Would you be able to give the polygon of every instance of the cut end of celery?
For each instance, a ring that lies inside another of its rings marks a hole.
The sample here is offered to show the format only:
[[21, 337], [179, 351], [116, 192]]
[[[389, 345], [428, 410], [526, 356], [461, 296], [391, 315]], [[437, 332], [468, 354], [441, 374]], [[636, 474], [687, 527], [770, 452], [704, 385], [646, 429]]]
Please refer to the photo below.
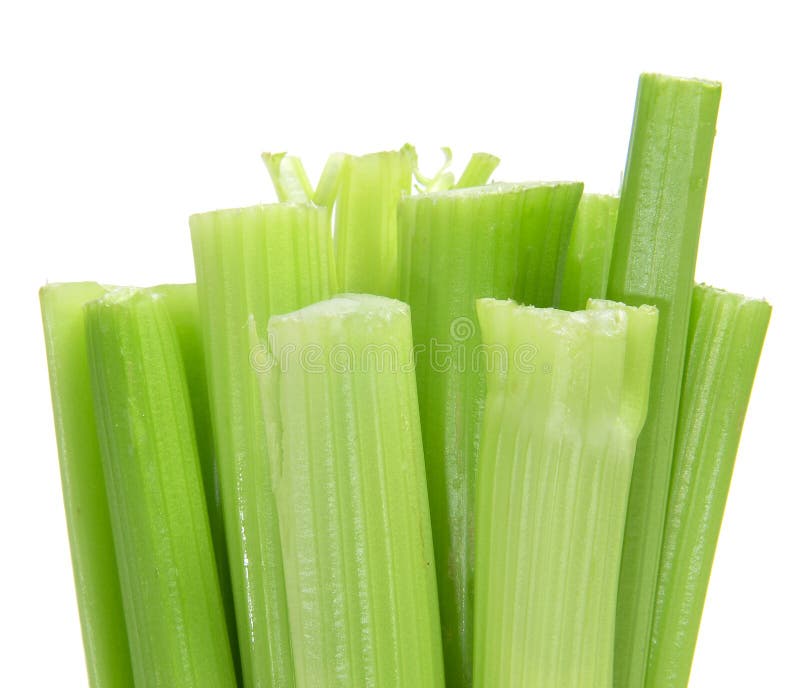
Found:
[[270, 320], [270, 326], [294, 322], [305, 322], [323, 319], [338, 319], [352, 315], [378, 317], [385, 320], [394, 317], [408, 317], [410, 308], [406, 303], [395, 299], [369, 294], [341, 294], [330, 299], [313, 304], [287, 314], [274, 316]]

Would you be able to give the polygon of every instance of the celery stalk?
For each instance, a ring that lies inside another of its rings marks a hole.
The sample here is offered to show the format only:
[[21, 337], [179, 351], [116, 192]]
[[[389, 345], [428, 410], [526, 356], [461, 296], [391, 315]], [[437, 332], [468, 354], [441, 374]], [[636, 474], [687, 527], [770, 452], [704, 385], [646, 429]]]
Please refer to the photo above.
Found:
[[608, 279], [612, 253], [619, 201], [618, 197], [593, 194], [584, 194], [578, 205], [566, 258], [562, 289], [558, 305], [561, 310], [582, 310], [589, 298], [601, 299], [606, 297]]
[[188, 386], [200, 465], [220, 588], [222, 594], [234, 663], [239, 676], [240, 671], [235, 619], [225, 538], [218, 467], [216, 457], [210, 411], [196, 284], [162, 284], [147, 290], [162, 299], [167, 309], [176, 332]]
[[475, 687], [506, 686], [605, 688], [612, 686], [616, 595], [629, 485], [637, 437], [645, 419], [652, 358], [658, 316], [655, 307], [633, 308], [604, 301], [578, 313], [518, 306], [514, 302], [482, 299], [476, 304], [487, 361], [487, 395], [481, 442], [477, 523]]
[[267, 394], [271, 434], [277, 446], [270, 454], [279, 515], [297, 686], [413, 688], [444, 687], [444, 682], [433, 553], [415, 383], [409, 307], [397, 301], [372, 295], [345, 295], [269, 320], [269, 332], [276, 365], [272, 390]]
[[335, 247], [339, 284], [343, 291], [370, 293], [388, 296], [395, 296], [397, 275], [397, 206], [402, 194], [410, 192], [412, 171], [410, 157], [402, 150], [371, 154], [359, 157], [349, 155], [342, 164], [335, 213]]
[[694, 271], [703, 206], [720, 95], [719, 83], [644, 74], [640, 79], [627, 163], [622, 186], [607, 293], [608, 298], [634, 305], [649, 303], [659, 307], [660, 319], [653, 368], [649, 415], [639, 440], [633, 472], [626, 527], [617, 615], [615, 685], [621, 688], [643, 687], [670, 477]]
[[83, 309], [85, 302], [101, 297], [107, 289], [95, 283], [48, 284], [39, 291], [45, 338], [63, 493], [75, 583], [89, 682], [93, 688], [133, 687], [133, 677], [106, 492], [92, 400]]
[[188, 389], [175, 329], [162, 298], [142, 290], [120, 288], [85, 306], [87, 335], [92, 388], [117, 561], [136, 686], [236, 686], [236, 681], [227, 634], [223, 632], [225, 620], [203, 491]]
[[499, 165], [500, 159], [493, 155], [486, 153], [474, 153], [471, 157], [464, 171], [455, 186], [455, 188], [465, 188], [483, 185], [487, 183], [491, 175]]
[[475, 299], [489, 295], [507, 299], [526, 283], [518, 277], [518, 267], [539, 294], [553, 294], [558, 258], [557, 250], [530, 259], [542, 269], [538, 279], [518, 259], [521, 247], [560, 245], [561, 224], [549, 219], [568, 212], [550, 213], [565, 198], [576, 204], [581, 184], [495, 185], [406, 197], [399, 205], [399, 297], [411, 305], [414, 341], [420, 351], [417, 360], [417, 378], [436, 561], [446, 674], [449, 687], [471, 686], [472, 660], [472, 602], [474, 554], [474, 508], [477, 453], [485, 383], [476, 355], [480, 342], [475, 319]]
[[302, 203], [308, 203], [312, 200], [313, 192], [310, 182], [300, 159], [294, 156], [289, 156], [284, 153], [263, 153], [261, 157], [271, 177], [279, 202]]
[[194, 215], [190, 218], [202, 328], [226, 535], [244, 686], [292, 686], [293, 670], [277, 517], [267, 465], [267, 445], [257, 371], [262, 353], [252, 346], [248, 324], [251, 320], [264, 337], [269, 315], [288, 312], [329, 296], [336, 291], [328, 210], [310, 206], [277, 204]]
[[771, 310], [767, 303], [699, 284], [694, 289], [670, 494], [663, 542], [646, 683], [649, 688], [662, 688], [687, 685], [707, 587], [743, 422]]

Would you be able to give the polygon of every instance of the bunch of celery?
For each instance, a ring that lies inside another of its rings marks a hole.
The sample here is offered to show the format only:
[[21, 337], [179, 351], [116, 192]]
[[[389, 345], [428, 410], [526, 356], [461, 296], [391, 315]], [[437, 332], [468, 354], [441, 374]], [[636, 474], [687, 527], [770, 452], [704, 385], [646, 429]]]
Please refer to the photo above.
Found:
[[189, 218], [197, 284], [124, 289], [85, 283], [47, 285], [40, 293], [67, 520], [90, 685], [95, 686], [298, 688], [408, 687], [663, 688], [686, 685], [737, 445], [770, 314], [769, 304], [694, 283], [694, 270], [720, 92], [718, 83], [643, 74], [620, 197], [584, 193], [581, 182], [487, 183], [500, 160], [477, 152], [456, 180], [449, 150], [436, 174], [422, 175], [413, 146], [360, 156], [338, 153], [330, 156], [315, 187], [297, 156], [263, 154], [279, 203], [197, 214]]

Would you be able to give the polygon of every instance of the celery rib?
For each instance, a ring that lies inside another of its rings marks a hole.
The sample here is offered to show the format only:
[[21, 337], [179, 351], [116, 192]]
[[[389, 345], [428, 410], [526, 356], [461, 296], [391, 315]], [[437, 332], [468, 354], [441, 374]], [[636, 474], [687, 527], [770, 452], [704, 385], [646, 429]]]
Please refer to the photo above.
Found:
[[280, 523], [297, 686], [414, 688], [443, 688], [444, 683], [433, 554], [415, 386], [409, 308], [398, 301], [367, 295], [344, 295], [270, 320], [269, 330], [276, 368], [267, 406], [277, 449], [270, 452]]
[[271, 177], [279, 201], [302, 204], [311, 202], [314, 193], [301, 160], [294, 156], [290, 156], [285, 153], [263, 153], [261, 157]]
[[765, 301], [751, 299], [703, 285], [694, 287], [684, 378], [675, 448], [675, 456], [661, 557], [646, 684], [650, 688], [687, 685], [705, 597], [745, 414], [772, 308]]
[[194, 432], [189, 394], [176, 333], [167, 308], [160, 297], [142, 290], [120, 288], [85, 306], [87, 335], [92, 387], [110, 513], [136, 686], [236, 686], [236, 682], [216, 568]]
[[471, 157], [461, 176], [455, 186], [455, 188], [466, 188], [480, 186], [486, 184], [493, 173], [500, 163], [500, 159], [492, 154], [484, 153], [474, 153]]
[[277, 516], [267, 464], [268, 454], [257, 369], [263, 362], [263, 352], [253, 348], [247, 323], [252, 322], [263, 337], [270, 315], [288, 312], [330, 296], [336, 289], [328, 210], [311, 206], [277, 204], [194, 215], [190, 218], [199, 301], [226, 536], [244, 684], [246, 688], [293, 686], [294, 678]]
[[650, 307], [633, 308], [608, 302], [592, 304], [590, 310], [575, 313], [518, 306], [513, 301], [479, 300], [478, 315], [486, 351], [503, 352], [501, 360], [487, 359], [487, 396], [481, 441], [477, 522], [475, 687], [510, 686], [603, 688], [612, 686], [616, 594], [628, 492], [637, 436], [645, 417], [658, 311]]
[[603, 299], [606, 295], [619, 202], [618, 197], [594, 194], [584, 194], [578, 205], [565, 262], [563, 283], [558, 305], [560, 309], [573, 311], [583, 309], [590, 298]]
[[720, 84], [644, 73], [640, 79], [631, 138], [622, 189], [607, 292], [608, 298], [634, 305], [649, 303], [659, 307], [659, 326], [653, 368], [649, 415], [639, 439], [630, 493], [618, 601], [616, 644], [615, 685], [619, 688], [643, 688], [673, 452], [691, 296], [698, 240], [720, 95]]
[[[520, 247], [560, 246], [561, 223], [549, 221], [552, 214], [563, 218], [569, 211], [552, 212], [555, 207], [577, 202], [582, 184], [495, 184], [482, 187], [411, 196], [402, 200], [399, 207], [399, 297], [411, 306], [414, 340], [418, 350], [417, 379], [436, 562], [446, 675], [449, 686], [471, 686], [472, 669], [474, 534], [474, 505], [478, 444], [485, 385], [483, 372], [475, 362], [480, 343], [475, 312], [475, 299], [487, 296], [508, 298], [527, 284], [539, 295], [553, 294], [559, 251], [551, 251], [543, 256], [526, 254], [542, 271], [534, 279], [533, 270], [518, 261]], [[519, 272], [530, 278], [527, 282], [517, 277]]]
[[115, 552], [92, 398], [83, 307], [86, 302], [100, 298], [107, 290], [96, 283], [49, 284], [40, 290], [40, 297], [63, 493], [73, 570], [89, 683], [94, 688], [129, 688], [133, 686], [133, 677]]

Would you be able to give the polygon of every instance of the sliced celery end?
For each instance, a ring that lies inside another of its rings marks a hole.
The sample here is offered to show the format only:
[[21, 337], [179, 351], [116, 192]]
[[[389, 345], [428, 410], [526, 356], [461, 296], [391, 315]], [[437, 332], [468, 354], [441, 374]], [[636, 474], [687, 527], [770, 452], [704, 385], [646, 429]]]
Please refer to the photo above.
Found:
[[695, 262], [720, 94], [719, 84], [647, 74], [640, 78], [627, 163], [622, 187], [607, 292], [609, 298], [634, 305], [651, 303], [659, 308], [659, 322], [653, 366], [648, 418], [639, 439], [633, 473], [624, 546], [617, 615], [615, 685], [619, 688], [643, 688], [671, 469]]
[[228, 636], [218, 631], [225, 628], [225, 615], [219, 587], [193, 427], [190, 399], [176, 333], [163, 299], [142, 289], [117, 289], [84, 306], [93, 395], [116, 554], [136, 686], [236, 686]]
[[636, 376], [636, 385], [627, 380], [630, 360], [646, 360], [651, 356], [658, 314], [652, 309], [630, 309], [617, 303], [578, 313], [518, 306], [513, 302], [481, 299], [476, 306], [487, 357], [487, 395], [481, 442], [477, 522], [475, 688], [499, 685], [590, 686], [600, 688], [612, 685], [615, 603], [628, 491], [636, 439], [645, 412], [629, 413], [631, 405], [646, 404], [647, 375]]
[[648, 688], [684, 685], [688, 683], [705, 597], [745, 414], [772, 308], [768, 303], [699, 284], [694, 289], [670, 493], [663, 541], [646, 682]]
[[409, 308], [401, 302], [372, 295], [343, 295], [270, 320], [269, 330], [275, 368], [270, 393], [275, 401], [267, 406], [271, 432], [279, 439], [271, 456], [280, 523], [297, 686], [444, 687], [444, 682], [433, 553], [416, 394]]
[[96, 283], [47, 284], [39, 292], [46, 347], [63, 493], [75, 584], [89, 683], [94, 688], [129, 688], [133, 686], [133, 677], [106, 491], [92, 399], [83, 305], [104, 295], [106, 288]]

